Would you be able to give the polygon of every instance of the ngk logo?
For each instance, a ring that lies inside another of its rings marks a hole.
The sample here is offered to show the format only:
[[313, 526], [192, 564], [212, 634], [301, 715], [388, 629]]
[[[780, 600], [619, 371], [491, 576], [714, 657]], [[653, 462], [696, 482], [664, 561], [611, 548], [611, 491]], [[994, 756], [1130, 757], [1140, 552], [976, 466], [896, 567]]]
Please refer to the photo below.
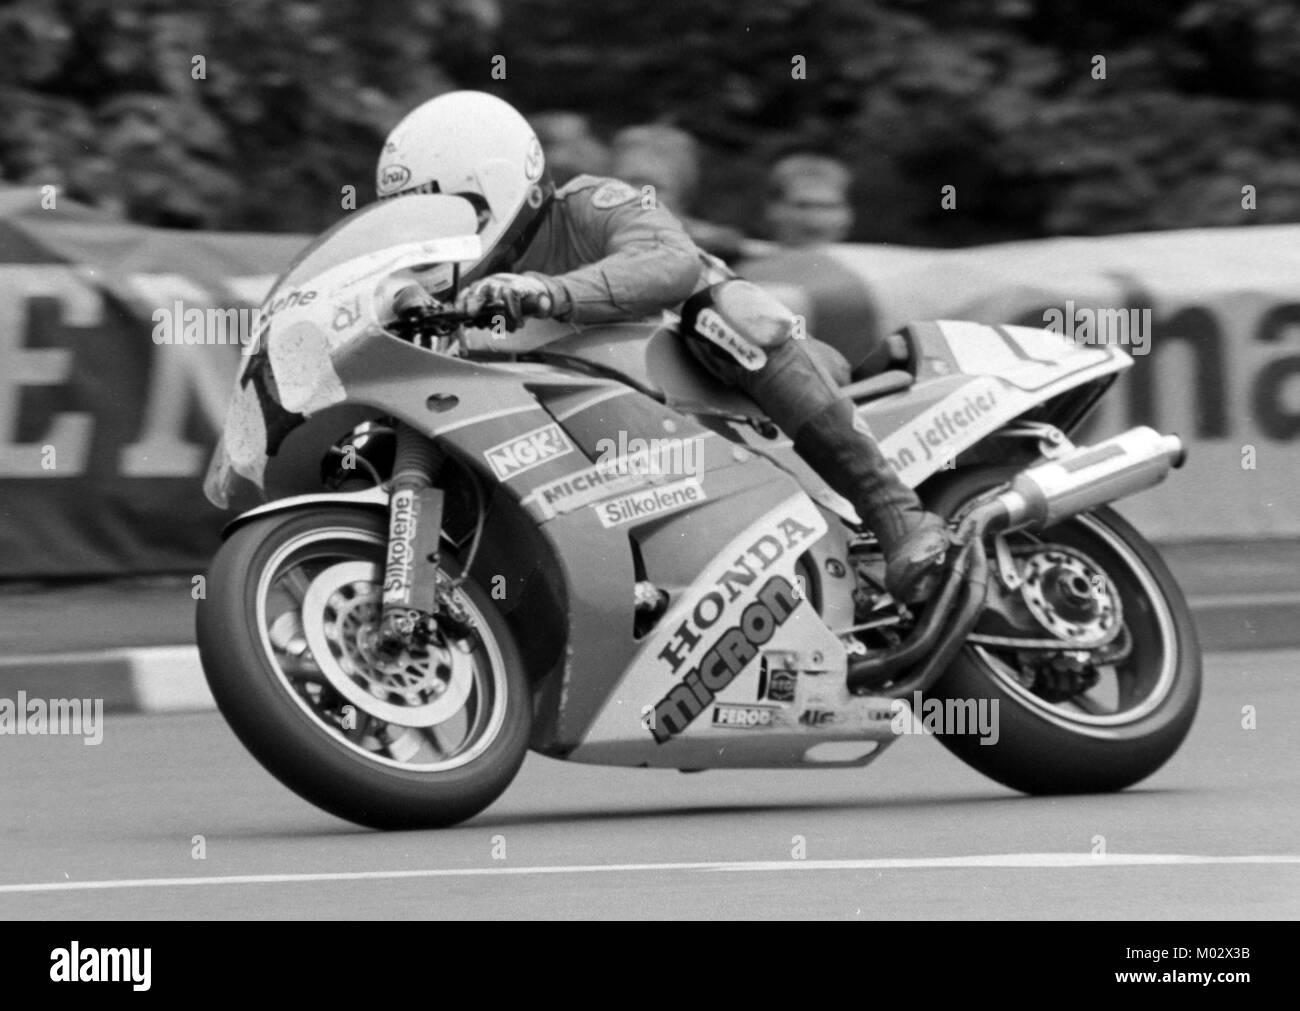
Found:
[[572, 452], [573, 448], [561, 428], [553, 423], [492, 447], [485, 452], [485, 458], [498, 478], [503, 481], [548, 461]]

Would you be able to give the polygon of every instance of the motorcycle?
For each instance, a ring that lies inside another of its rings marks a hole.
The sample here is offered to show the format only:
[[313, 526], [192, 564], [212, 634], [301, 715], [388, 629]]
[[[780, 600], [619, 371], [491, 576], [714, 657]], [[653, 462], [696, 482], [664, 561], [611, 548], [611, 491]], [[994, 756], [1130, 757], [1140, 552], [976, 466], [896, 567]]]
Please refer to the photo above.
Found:
[[[1185, 599], [1158, 554], [1108, 503], [1157, 484], [1184, 460], [1180, 440], [1142, 426], [1085, 447], [1069, 438], [1131, 358], [1118, 347], [1082, 346], [1042, 330], [951, 321], [913, 323], [891, 338], [892, 362], [844, 387], [897, 471], [956, 532], [941, 588], [924, 606], [908, 607], [885, 592], [883, 555], [851, 507], [794, 453], [790, 440], [747, 397], [709, 377], [683, 345], [675, 317], [582, 327], [538, 318], [511, 332], [493, 306], [472, 320], [431, 299], [394, 310], [393, 286], [458, 287], [462, 266], [480, 256], [475, 209], [458, 196], [409, 195], [359, 211], [311, 243], [271, 289], [244, 358], [204, 490], [217, 506], [245, 509], [228, 524], [197, 610], [197, 640], [210, 690], [235, 734], [268, 771], [311, 803], [352, 822], [385, 829], [448, 826], [476, 815], [505, 791], [529, 750], [560, 760], [644, 768], [838, 768], [867, 765], [905, 732], [925, 731], [993, 780], [1030, 795], [1115, 791], [1144, 779], [1173, 755], [1189, 730], [1200, 692], [1200, 651]], [[977, 707], [996, 716], [995, 733], [974, 718]]]

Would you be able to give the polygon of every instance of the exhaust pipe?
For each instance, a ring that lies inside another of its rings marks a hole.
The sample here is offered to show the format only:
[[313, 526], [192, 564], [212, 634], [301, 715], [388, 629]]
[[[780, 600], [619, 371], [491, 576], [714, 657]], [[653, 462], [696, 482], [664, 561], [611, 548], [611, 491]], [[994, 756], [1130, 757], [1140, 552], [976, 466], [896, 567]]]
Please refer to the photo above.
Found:
[[1009, 489], [997, 497], [1007, 512], [1009, 530], [1028, 527], [1044, 528], [1075, 515], [1149, 488], [1163, 481], [1171, 470], [1182, 465], [1187, 455], [1178, 436], [1161, 434], [1149, 427], [1139, 426], [1092, 446], [1077, 448], [1055, 459], [1038, 464], [1023, 471], [1014, 478]]
[[961, 545], [942, 588], [906, 641], [888, 651], [850, 660], [847, 681], [851, 692], [885, 691], [893, 697], [905, 697], [915, 690], [926, 690], [940, 676], [982, 613], [988, 576], [988, 564], [982, 542], [986, 534], [1029, 527], [1044, 528], [1082, 512], [1156, 485], [1185, 461], [1185, 450], [1180, 440], [1142, 425], [1090, 447], [1081, 447], [1018, 473], [1007, 490], [976, 507], [963, 521], [956, 537]]
[[984, 507], [983, 517], [953, 562], [952, 570], [940, 596], [927, 608], [923, 618], [905, 642], [884, 654], [850, 660], [846, 684], [852, 693], [883, 692], [892, 698], [906, 698], [915, 690], [925, 691], [942, 675], [983, 612], [988, 581], [989, 565], [982, 541], [984, 534], [991, 531], [999, 516], [997, 503]]

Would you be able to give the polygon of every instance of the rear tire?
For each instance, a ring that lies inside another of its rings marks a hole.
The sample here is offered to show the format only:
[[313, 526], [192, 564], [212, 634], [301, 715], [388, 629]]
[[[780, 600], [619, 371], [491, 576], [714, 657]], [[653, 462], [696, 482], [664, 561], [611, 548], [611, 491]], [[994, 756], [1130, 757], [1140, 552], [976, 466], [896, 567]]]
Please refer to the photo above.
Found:
[[[219, 708], [245, 747], [279, 780], [308, 801], [344, 819], [380, 829], [440, 828], [468, 819], [492, 803], [509, 785], [526, 755], [530, 731], [531, 698], [522, 663], [507, 626], [484, 591], [470, 579], [459, 587], [467, 613], [475, 615], [474, 636], [429, 649], [423, 667], [413, 661], [394, 675], [410, 688], [406, 671], [447, 673], [445, 682], [414, 680], [436, 703], [439, 684], [451, 705], [471, 681], [463, 707], [437, 725], [412, 726], [371, 716], [372, 708], [390, 714], [407, 712], [400, 694], [374, 704], [357, 688], [354, 700], [340, 696], [311, 649], [302, 650], [310, 601], [321, 598], [309, 588], [330, 571], [353, 571], [352, 581], [333, 592], [320, 613], [337, 615], [329, 643], [339, 642], [338, 628], [365, 629], [378, 591], [367, 591], [355, 572], [373, 565], [373, 584], [380, 582], [386, 537], [386, 516], [379, 510], [331, 507], [276, 514], [250, 522], [233, 533], [215, 557], [197, 613], [197, 639], [205, 674]], [[463, 721], [466, 741], [460, 749], [442, 738]], [[356, 669], [356, 645], [335, 670]], [[289, 601], [276, 621], [269, 620], [276, 596]], [[339, 603], [354, 605], [350, 624], [337, 617]], [[301, 559], [302, 574], [295, 585], [293, 559]], [[428, 712], [433, 704], [425, 700], [423, 711], [412, 702], [409, 713]], [[281, 567], [286, 574], [278, 581], [269, 566]], [[454, 576], [456, 567], [444, 557], [443, 567]], [[286, 595], [297, 584], [302, 600]], [[394, 755], [424, 756], [422, 763]], [[294, 640], [286, 653], [281, 640]]]
[[[1096, 793], [1121, 790], [1151, 775], [1176, 752], [1190, 729], [1198, 705], [1201, 680], [1201, 653], [1190, 611], [1178, 585], [1154, 547], [1112, 509], [1103, 507], [1035, 535], [1045, 542], [1059, 543], [1092, 552], [1119, 593], [1133, 644], [1130, 658], [1115, 668], [1115, 698], [1132, 704], [1113, 713], [1073, 712], [1074, 703], [1056, 704], [1040, 697], [1017, 680], [1013, 666], [995, 649], [967, 644], [929, 694], [940, 699], [984, 699], [997, 703], [999, 737], [995, 744], [985, 744], [977, 734], [938, 734], [941, 743], [972, 767], [1006, 786], [1030, 794]], [[974, 496], [1004, 481], [1016, 469], [999, 468], [957, 474], [930, 497], [930, 508], [950, 517]]]

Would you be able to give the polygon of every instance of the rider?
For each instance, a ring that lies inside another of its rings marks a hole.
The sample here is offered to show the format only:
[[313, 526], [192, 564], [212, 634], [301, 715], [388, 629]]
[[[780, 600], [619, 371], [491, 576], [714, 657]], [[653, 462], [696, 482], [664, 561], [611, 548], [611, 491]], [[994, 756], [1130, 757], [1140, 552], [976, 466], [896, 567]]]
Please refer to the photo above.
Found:
[[[390, 133], [377, 164], [378, 197], [437, 192], [463, 196], [477, 208], [484, 256], [466, 276], [455, 307], [470, 316], [499, 306], [513, 328], [526, 316], [550, 317], [580, 323], [626, 320], [681, 307], [688, 346], [714, 374], [745, 391], [793, 440], [795, 450], [837, 491], [850, 501], [878, 540], [886, 558], [886, 586], [896, 598], [916, 604], [934, 591], [950, 541], [946, 527], [895, 474], [871, 434], [857, 423], [854, 409], [831, 375], [848, 368], [829, 369], [811, 340], [797, 339], [794, 315], [767, 293], [733, 276], [719, 261], [698, 249], [672, 214], [623, 181], [580, 175], [556, 191], [549, 178], [541, 145], [527, 121], [509, 104], [484, 92], [462, 91], [443, 94], [412, 110]], [[709, 309], [708, 325], [692, 325]]]

